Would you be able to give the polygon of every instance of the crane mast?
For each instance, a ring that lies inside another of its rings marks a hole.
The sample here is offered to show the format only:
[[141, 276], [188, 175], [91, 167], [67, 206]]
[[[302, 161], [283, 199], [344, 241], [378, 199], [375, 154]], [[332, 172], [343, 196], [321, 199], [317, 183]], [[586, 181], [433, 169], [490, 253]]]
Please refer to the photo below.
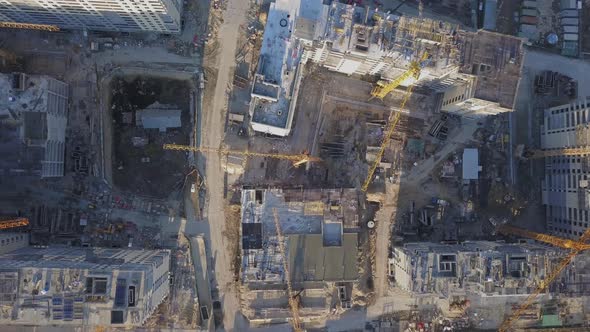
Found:
[[283, 241], [284, 240], [281, 229], [278, 216], [277, 209], [273, 209], [273, 213], [275, 225], [278, 241], [278, 245], [280, 253], [282, 257], [285, 279], [287, 286], [289, 300], [288, 300], [291, 313], [292, 313], [292, 318], [291, 322], [295, 332], [299, 332], [303, 331], [301, 324], [299, 312], [299, 303], [296, 296], [293, 292], [288, 264]]
[[586, 229], [582, 236], [576, 241], [561, 238], [533, 232], [506, 225], [501, 225], [498, 230], [499, 232], [526, 237], [567, 249], [572, 249], [565, 258], [563, 258], [557, 267], [549, 273], [546, 279], [542, 281], [539, 285], [524, 301], [515, 312], [514, 312], [503, 322], [498, 331], [501, 332], [507, 332], [515, 321], [533, 304], [537, 296], [543, 292], [561, 273], [581, 251], [588, 249], [590, 246], [584, 242], [590, 240], [590, 228]]
[[297, 167], [309, 162], [317, 162], [322, 161], [320, 158], [312, 156], [306, 153], [296, 154], [263, 153], [259, 152], [233, 150], [221, 148], [203, 147], [195, 147], [187, 145], [169, 144], [164, 144], [163, 147], [166, 150], [191, 151], [195, 152], [218, 153], [225, 155], [233, 154], [242, 155], [250, 157], [261, 157], [288, 160], [292, 161], [294, 166]]
[[48, 31], [55, 32], [60, 31], [60, 28], [54, 25], [40, 24], [23, 23], [9, 22], [0, 22], [0, 28], [23, 29], [35, 30]]

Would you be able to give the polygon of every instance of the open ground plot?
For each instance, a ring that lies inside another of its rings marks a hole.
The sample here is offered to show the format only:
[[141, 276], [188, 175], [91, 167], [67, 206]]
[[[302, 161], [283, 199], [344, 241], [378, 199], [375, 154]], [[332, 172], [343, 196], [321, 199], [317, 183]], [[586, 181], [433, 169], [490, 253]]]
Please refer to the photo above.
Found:
[[[113, 157], [112, 164], [114, 185], [123, 190], [140, 193], [151, 196], [161, 197], [170, 193], [178, 181], [182, 180], [187, 157], [181, 152], [164, 151], [161, 146], [165, 143], [188, 144], [192, 126], [189, 112], [190, 94], [190, 83], [183, 81], [150, 77], [127, 77], [115, 77], [111, 82], [112, 93], [110, 107], [113, 125]], [[149, 108], [149, 120], [145, 115]]]

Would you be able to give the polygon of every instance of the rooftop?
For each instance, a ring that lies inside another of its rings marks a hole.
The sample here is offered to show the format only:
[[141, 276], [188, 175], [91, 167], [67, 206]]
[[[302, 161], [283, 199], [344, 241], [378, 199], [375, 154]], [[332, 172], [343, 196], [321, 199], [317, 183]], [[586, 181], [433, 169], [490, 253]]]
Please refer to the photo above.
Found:
[[[290, 104], [295, 102], [297, 88], [299, 84], [297, 70], [303, 50], [303, 46], [297, 38], [315, 38], [319, 32], [322, 24], [320, 17], [325, 10], [325, 6], [320, 1], [306, 0], [293, 1], [285, 0], [278, 0], [270, 5], [258, 63], [258, 70], [255, 76], [252, 91], [253, 100], [251, 110], [253, 126], [255, 130], [283, 136], [287, 135], [290, 129], [290, 121], [294, 107]], [[268, 127], [280, 128], [273, 132], [273, 128]], [[297, 32], [294, 36], [293, 31]]]
[[[332, 190], [318, 189], [309, 190], [293, 189], [270, 189], [266, 190], [244, 189], [242, 193], [242, 222], [241, 226], [243, 259], [242, 264], [243, 282], [264, 281], [282, 282], [283, 275], [282, 256], [279, 251], [277, 235], [274, 218], [274, 211], [276, 211], [287, 250], [286, 257], [289, 257], [293, 276], [304, 280], [331, 280], [335, 278], [355, 279], [357, 274], [353, 274], [348, 269], [356, 269], [356, 253], [359, 212], [359, 199], [356, 189], [336, 189]], [[309, 271], [318, 259], [322, 261], [316, 264], [337, 264], [327, 272], [318, 270], [314, 276], [304, 278], [301, 271]], [[347, 265], [352, 262], [352, 267]]]
[[84, 324], [95, 325], [121, 324], [140, 325], [144, 322], [154, 309], [168, 293], [169, 250], [145, 250], [59, 247], [39, 248], [25, 247], [0, 256], [1, 269], [0, 274], [0, 298], [3, 302], [4, 310], [14, 311], [13, 315], [0, 315], [0, 322], [12, 324], [33, 324], [80, 325]]
[[181, 110], [175, 108], [175, 106], [167, 105], [162, 105], [157, 102], [136, 113], [136, 125], [141, 126], [146, 129], [159, 129], [159, 131], [164, 132], [169, 128], [177, 128], [181, 127]]
[[289, 263], [291, 276], [291, 280], [295, 282], [314, 281], [349, 281], [356, 280], [358, 276], [357, 261], [358, 244], [357, 233], [345, 233], [342, 238], [342, 246], [338, 247], [328, 247], [323, 244], [322, 235], [290, 235], [288, 241]]
[[462, 178], [465, 180], [477, 180], [479, 175], [479, 168], [478, 149], [469, 148], [468, 149], [464, 149], [463, 154], [463, 164], [462, 166], [463, 174]]
[[[418, 293], [434, 293], [451, 298], [454, 294], [483, 294], [490, 295], [497, 294], [504, 295], [527, 294], [536, 287], [537, 281], [549, 272], [555, 264], [559, 264], [566, 253], [565, 250], [551, 246], [532, 242], [512, 243], [485, 241], [467, 241], [462, 243], [446, 244], [428, 242], [418, 243], [407, 243], [400, 247], [395, 247], [393, 251], [393, 258], [389, 260], [392, 265], [392, 272], [398, 286], [406, 290]], [[455, 280], [463, 280], [459, 283], [451, 282]], [[588, 259], [580, 257], [580, 261]]]
[[522, 40], [517, 37], [480, 30], [475, 33], [463, 33], [462, 39], [462, 47], [461, 72], [477, 76], [477, 80], [474, 97], [488, 101], [496, 102], [502, 107], [512, 109], [520, 77], [523, 55]]

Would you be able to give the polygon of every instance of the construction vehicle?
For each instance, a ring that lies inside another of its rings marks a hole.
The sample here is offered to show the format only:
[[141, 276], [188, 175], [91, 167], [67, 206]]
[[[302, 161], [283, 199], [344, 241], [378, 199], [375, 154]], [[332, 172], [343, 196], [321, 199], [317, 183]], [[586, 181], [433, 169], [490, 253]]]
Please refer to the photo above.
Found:
[[371, 99], [375, 98], [384, 99], [388, 94], [394, 90], [406, 80], [411, 77], [418, 79], [422, 69], [428, 62], [429, 56], [428, 52], [424, 52], [422, 56], [419, 61], [411, 61], [410, 68], [397, 78], [390, 82], [381, 80], [376, 83], [371, 92]]
[[[401, 113], [412, 94], [413, 86], [411, 84], [408, 88], [400, 106], [399, 111], [395, 112], [392, 112], [380, 149], [373, 163], [369, 169], [367, 176], [361, 188], [363, 192], [367, 192], [369, 186], [372, 181], [374, 174], [382, 159], [386, 149], [390, 142], [394, 131], [401, 117]], [[417, 62], [413, 62], [412, 68], [402, 76], [403, 76], [410, 71], [410, 76], [414, 74], [417, 78], [420, 74], [421, 66]], [[395, 88], [395, 85], [393, 88], [385, 87], [381, 90], [374, 93], [372, 91], [372, 96], [380, 96], [383, 91], [390, 90], [383, 95], [384, 96]], [[426, 51], [421, 58], [421, 63], [428, 58], [428, 53]], [[398, 84], [404, 80], [400, 80]], [[391, 83], [395, 83], [397, 80]]]
[[0, 223], [0, 230], [13, 228], [18, 227], [28, 226], [30, 221], [26, 218], [14, 218], [16, 219], [1, 220]]
[[170, 144], [164, 144], [163, 147], [166, 150], [192, 151], [195, 152], [218, 153], [224, 155], [235, 154], [250, 157], [261, 157], [288, 160], [293, 161], [293, 166], [297, 167], [309, 162], [318, 162], [322, 161], [320, 158], [311, 156], [307, 153], [295, 154], [264, 153], [247, 151], [232, 150], [220, 148], [204, 147], [195, 147], [186, 145]]
[[586, 229], [582, 236], [576, 241], [561, 238], [533, 232], [506, 225], [502, 225], [498, 227], [498, 232], [505, 234], [522, 236], [567, 249], [572, 249], [570, 253], [562, 260], [554, 270], [549, 273], [545, 279], [539, 285], [511, 315], [503, 322], [498, 331], [503, 332], [508, 332], [512, 325], [534, 302], [537, 296], [543, 292], [561, 273], [580, 252], [590, 247], [586, 242], [590, 239], [590, 228]]
[[60, 31], [60, 28], [54, 25], [40, 24], [23, 23], [7, 22], [0, 22], [0, 28], [23, 29], [35, 30], [48, 31], [55, 32]]
[[518, 145], [515, 151], [515, 155], [520, 158], [525, 159], [537, 159], [546, 157], [561, 156], [584, 155], [590, 155], [590, 146], [586, 147], [564, 148], [548, 150], [532, 149], [526, 149], [524, 145]]
[[281, 256], [283, 263], [284, 273], [286, 284], [287, 282], [288, 300], [289, 304], [292, 315], [291, 323], [295, 332], [300, 332], [304, 331], [301, 324], [299, 313], [299, 293], [294, 295], [291, 282], [289, 269], [283, 241], [284, 240], [281, 229], [278, 216], [277, 209], [273, 208], [273, 213], [275, 225], [278, 241], [278, 245]]

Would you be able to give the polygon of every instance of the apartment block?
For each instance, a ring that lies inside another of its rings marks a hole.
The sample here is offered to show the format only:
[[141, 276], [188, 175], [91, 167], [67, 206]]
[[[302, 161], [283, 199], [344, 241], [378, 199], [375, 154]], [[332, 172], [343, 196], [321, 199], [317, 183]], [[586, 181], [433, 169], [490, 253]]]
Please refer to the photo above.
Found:
[[0, 162], [1, 169], [11, 175], [33, 175], [45, 178], [52, 177], [59, 177], [64, 175], [65, 142], [69, 97], [69, 86], [65, 83], [48, 76], [28, 75], [21, 73], [13, 74], [0, 74], [0, 120], [1, 125], [0, 132], [5, 138], [0, 144], [0, 150], [3, 156]]
[[1, 0], [0, 5], [0, 20], [10, 22], [54, 25], [64, 29], [82, 29], [106, 31], [139, 32], [149, 31], [164, 33], [178, 33], [181, 29], [182, 0], [119, 0], [115, 1], [109, 0]]
[[[299, 309], [300, 318], [305, 322], [330, 313], [332, 303], [340, 302], [343, 308], [349, 307], [352, 295], [352, 286], [358, 279], [359, 274], [357, 264], [360, 203], [359, 192], [353, 188], [341, 189], [243, 189], [241, 199], [241, 281], [243, 286], [242, 299], [245, 306], [244, 314], [252, 322], [260, 323], [272, 321], [276, 322], [289, 320], [291, 316], [288, 306], [288, 298], [285, 294], [285, 284], [289, 279], [294, 289], [300, 290], [299, 295], [302, 305]], [[281, 236], [277, 230], [279, 224]]]
[[[590, 189], [588, 185], [588, 178], [590, 174], [590, 160], [588, 155], [573, 155], [565, 156], [545, 157], [545, 176], [542, 182], [542, 200], [546, 207], [546, 219], [548, 230], [553, 233], [564, 237], [575, 238], [579, 237], [588, 228], [590, 205]], [[564, 148], [586, 147], [590, 145], [590, 98], [586, 96], [571, 103], [550, 108], [545, 110], [543, 124], [541, 128], [541, 148], [545, 150], [552, 150]]]
[[141, 326], [170, 292], [169, 279], [170, 252], [166, 250], [144, 250], [58, 247], [48, 248], [25, 247], [0, 255], [0, 298], [3, 304], [0, 310], [0, 322], [4, 324], [19, 325], [92, 326], [130, 327]]
[[[399, 287], [407, 291], [419, 294], [436, 294], [450, 299], [454, 296], [471, 294], [483, 296], [504, 296], [528, 294], [535, 289], [537, 280], [545, 276], [556, 268], [567, 252], [561, 249], [545, 245], [530, 243], [507, 244], [502, 242], [480, 241], [469, 241], [458, 244], [445, 244], [425, 242], [417, 243], [407, 243], [400, 247], [395, 247], [389, 265], [389, 273]], [[563, 274], [574, 279], [563, 278], [563, 284], [575, 286], [575, 274], [571, 272]], [[566, 269], [575, 269], [574, 266]]]

